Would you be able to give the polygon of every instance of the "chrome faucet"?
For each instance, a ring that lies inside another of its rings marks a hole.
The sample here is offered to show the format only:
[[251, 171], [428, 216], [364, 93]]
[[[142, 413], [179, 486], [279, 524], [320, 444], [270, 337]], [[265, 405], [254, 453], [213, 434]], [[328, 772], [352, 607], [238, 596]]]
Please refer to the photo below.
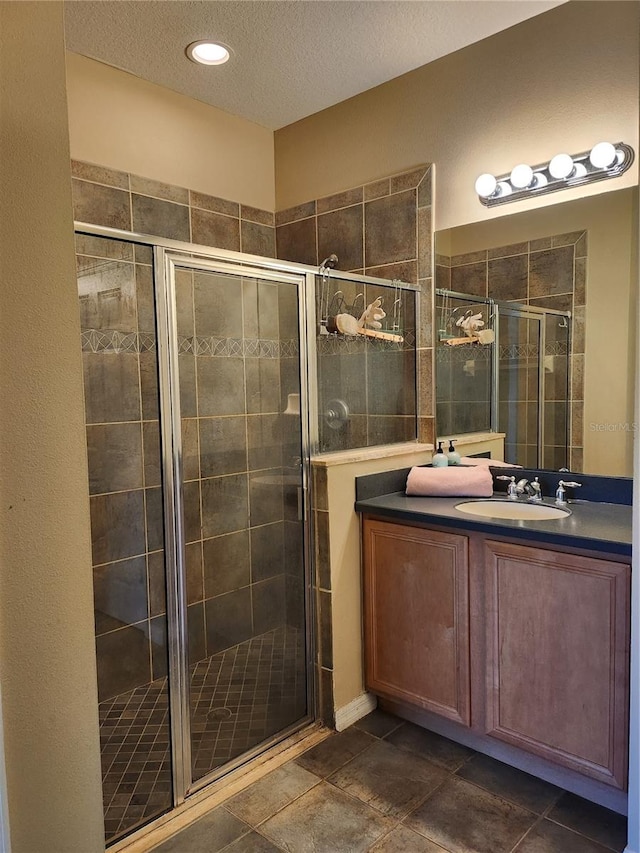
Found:
[[522, 495], [526, 494], [529, 501], [536, 502], [542, 502], [543, 498], [540, 484], [537, 475], [531, 483], [525, 478], [520, 479], [516, 484], [515, 476], [509, 476], [502, 475], [495, 479], [509, 481], [509, 485], [507, 489], [507, 497], [511, 500], [517, 500]]
[[582, 486], [582, 484], [577, 482], [560, 480], [556, 491], [555, 502], [558, 505], [563, 506], [567, 504], [568, 500], [566, 496], [566, 491], [565, 487], [572, 488], [578, 488]]
[[537, 475], [531, 483], [526, 478], [522, 478], [516, 485], [516, 491], [518, 495], [526, 494], [528, 500], [534, 502], [542, 502], [543, 498], [539, 479]]
[[529, 496], [528, 499], [533, 502], [543, 502], [543, 497], [538, 477], [536, 476], [533, 482], [529, 484], [529, 488], [528, 492]]

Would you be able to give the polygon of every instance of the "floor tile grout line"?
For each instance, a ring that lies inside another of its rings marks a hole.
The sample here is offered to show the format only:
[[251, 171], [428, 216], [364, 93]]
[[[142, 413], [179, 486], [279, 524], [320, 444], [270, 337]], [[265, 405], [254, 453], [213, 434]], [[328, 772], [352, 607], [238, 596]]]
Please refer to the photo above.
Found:
[[[325, 780], [317, 776], [318, 781], [314, 783], [311, 787], [297, 795], [277, 809], [271, 814], [256, 823], [250, 824], [255, 830], [264, 825], [264, 824], [283, 811], [288, 807], [316, 788]], [[238, 815], [230, 809], [227, 802], [223, 802], [222, 804], [228, 812], [242, 820], [248, 821]], [[286, 764], [282, 766], [286, 768]]]
[[489, 794], [507, 805], [516, 807], [532, 815], [536, 818], [536, 819], [543, 816], [539, 813], [530, 808], [512, 800], [509, 800], [506, 796], [498, 794], [496, 792], [486, 788], [478, 782], [457, 776], [457, 773], [451, 774], [461, 781], [471, 785], [479, 790]]
[[529, 828], [523, 833], [508, 853], [516, 853], [517, 849], [524, 840], [544, 819], [542, 815], [539, 815]]
[[[611, 853], [621, 853], [614, 847], [612, 847], [607, 843], [598, 840], [592, 836], [580, 831], [549, 816], [549, 817], [544, 818], [555, 825], [567, 830], [600, 846], [607, 851], [611, 851]], [[624, 851], [624, 847], [621, 849]]]

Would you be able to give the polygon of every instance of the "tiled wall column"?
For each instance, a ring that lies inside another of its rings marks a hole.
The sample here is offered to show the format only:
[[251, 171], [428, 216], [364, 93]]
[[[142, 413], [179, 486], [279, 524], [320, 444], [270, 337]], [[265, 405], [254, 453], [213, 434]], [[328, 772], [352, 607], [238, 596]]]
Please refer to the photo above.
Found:
[[329, 539], [329, 522], [327, 480], [327, 468], [313, 465], [313, 488], [314, 508], [313, 519], [315, 542], [315, 575], [313, 589], [315, 608], [316, 652], [316, 667], [317, 709], [323, 723], [328, 726], [333, 726], [335, 721], [333, 690], [333, 651], [331, 589], [331, 569]]

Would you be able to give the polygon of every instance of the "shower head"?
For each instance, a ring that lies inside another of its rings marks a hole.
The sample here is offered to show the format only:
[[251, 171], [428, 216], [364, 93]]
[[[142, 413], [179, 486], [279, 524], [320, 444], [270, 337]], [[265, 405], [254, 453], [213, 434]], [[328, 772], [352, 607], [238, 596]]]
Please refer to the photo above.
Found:
[[329, 269], [333, 269], [337, 267], [339, 260], [336, 254], [333, 253], [324, 259], [320, 265], [320, 270], [321, 272]]

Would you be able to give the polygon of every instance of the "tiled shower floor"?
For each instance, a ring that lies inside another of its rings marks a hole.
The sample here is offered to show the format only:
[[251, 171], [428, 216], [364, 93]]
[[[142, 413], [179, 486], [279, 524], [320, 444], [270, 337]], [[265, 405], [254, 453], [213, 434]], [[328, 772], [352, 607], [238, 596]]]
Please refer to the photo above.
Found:
[[[190, 667], [191, 691], [192, 766], [195, 779], [228, 762], [304, 716], [306, 708], [305, 649], [303, 632], [283, 626], [209, 658]], [[101, 703], [99, 707], [106, 839], [108, 843], [171, 808], [171, 763], [168, 718], [168, 679], [162, 678]]]

